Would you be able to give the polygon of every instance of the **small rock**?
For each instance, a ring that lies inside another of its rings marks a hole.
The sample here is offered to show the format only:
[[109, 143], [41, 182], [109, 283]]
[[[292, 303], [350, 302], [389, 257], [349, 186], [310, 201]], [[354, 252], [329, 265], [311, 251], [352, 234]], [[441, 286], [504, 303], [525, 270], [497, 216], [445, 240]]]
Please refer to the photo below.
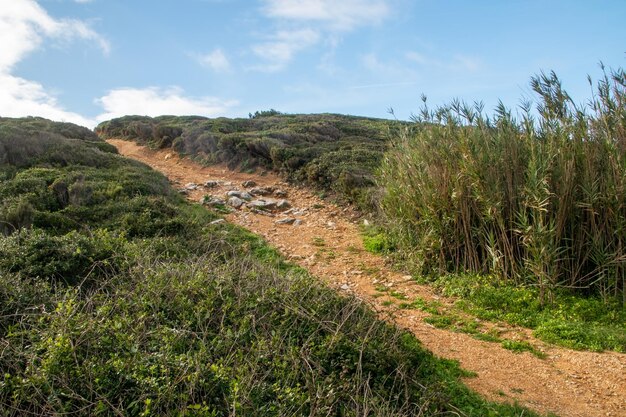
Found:
[[204, 186], [207, 188], [214, 188], [218, 186], [219, 186], [220, 182], [218, 181], [213, 180], [209, 180], [204, 183]]
[[257, 184], [256, 182], [251, 180], [247, 180], [242, 183], [242, 186], [245, 188], [255, 187]]
[[248, 207], [264, 210], [272, 210], [276, 208], [276, 202], [274, 201], [268, 200], [258, 199], [252, 201], [248, 203]]
[[215, 225], [225, 223], [225, 220], [223, 219], [218, 219], [216, 220], [215, 220], [209, 223], [212, 225]]
[[298, 219], [296, 219], [293, 224], [295, 226], [299, 226], [303, 223], [302, 220]]
[[291, 207], [290, 203], [286, 200], [283, 199], [283, 200], [278, 201], [276, 204], [276, 208], [279, 209], [288, 209]]
[[368, 226], [370, 226], [370, 222], [366, 219], [363, 220], [363, 225], [367, 227]]
[[350, 289], [350, 286], [348, 284], [344, 284], [342, 285], [341, 285], [340, 289], [346, 291]]
[[277, 197], [282, 198], [287, 196], [287, 192], [283, 190], [279, 189], [276, 189], [273, 194]]
[[245, 201], [240, 198], [239, 198], [235, 196], [231, 196], [228, 201], [228, 205], [238, 209], [242, 207], [245, 203]]
[[204, 195], [199, 201], [200, 204], [208, 206], [212, 206], [225, 205], [226, 201], [216, 197], [208, 195]]
[[276, 224], [283, 225], [290, 225], [295, 223], [296, 219], [292, 218], [285, 218], [275, 221]]
[[266, 211], [253, 208], [250, 211], [253, 213], [270, 217], [275, 217], [275, 215], [273, 213]]
[[230, 191], [226, 193], [228, 197], [236, 197], [243, 200], [248, 201], [252, 200], [253, 197], [247, 192], [235, 191]]
[[198, 187], [199, 186], [195, 183], [188, 183], [185, 185], [185, 189], [190, 190], [196, 190]]
[[256, 196], [263, 196], [271, 194], [271, 190], [267, 188], [261, 187], [255, 187], [251, 189], [250, 188], [249, 192], [251, 195]]
[[170, 153], [166, 154], [164, 158], [165, 160], [169, 160], [172, 156], [172, 155], [173, 154]]
[[189, 194], [189, 190], [188, 190], [184, 188], [180, 189], [178, 189], [178, 193], [183, 195], [187, 195]]

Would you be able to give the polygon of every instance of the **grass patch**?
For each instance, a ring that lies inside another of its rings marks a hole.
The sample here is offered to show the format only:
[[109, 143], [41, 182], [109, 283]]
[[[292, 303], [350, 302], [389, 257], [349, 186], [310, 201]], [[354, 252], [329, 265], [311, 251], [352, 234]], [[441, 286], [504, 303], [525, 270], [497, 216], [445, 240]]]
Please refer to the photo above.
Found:
[[517, 353], [528, 352], [543, 360], [546, 356], [544, 353], [537, 349], [528, 342], [527, 341], [503, 340], [501, 343], [502, 347]]
[[441, 304], [435, 301], [429, 302], [420, 297], [416, 297], [412, 302], [408, 303], [402, 303], [400, 308], [409, 309], [416, 309], [427, 312], [434, 315], [440, 314], [440, 310]]
[[362, 234], [363, 242], [365, 250], [371, 253], [378, 254], [387, 254], [393, 252], [394, 246], [389, 239], [387, 235], [378, 228], [373, 226], [362, 226], [361, 230]]
[[551, 304], [542, 306], [537, 294], [540, 290], [535, 287], [525, 287], [515, 286], [505, 283], [494, 285], [494, 280], [488, 277], [466, 274], [442, 276], [433, 282], [446, 296], [462, 297], [455, 306], [484, 320], [501, 320], [508, 323], [534, 329], [534, 335], [544, 341], [571, 348], [597, 351], [610, 350], [626, 352], [626, 312], [618, 303], [608, 304], [598, 297], [583, 297], [563, 291], [555, 291]]

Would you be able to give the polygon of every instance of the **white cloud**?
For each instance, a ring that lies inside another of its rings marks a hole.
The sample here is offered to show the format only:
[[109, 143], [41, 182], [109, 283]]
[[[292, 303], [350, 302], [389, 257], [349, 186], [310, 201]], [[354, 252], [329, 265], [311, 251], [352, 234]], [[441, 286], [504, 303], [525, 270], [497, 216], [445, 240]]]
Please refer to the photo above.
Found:
[[45, 117], [54, 120], [70, 122], [85, 126], [91, 127], [95, 125], [94, 121], [86, 118], [76, 113], [70, 112], [65, 110], [60, 106], [55, 97], [46, 92], [44, 88], [41, 84], [10, 75], [0, 73], [0, 115], [6, 117], [21, 117], [29, 115]]
[[51, 119], [68, 121], [89, 126], [93, 122], [73, 112], [66, 111], [58, 102], [56, 98], [45, 90], [44, 86], [36, 82], [24, 79], [13, 74], [14, 67], [30, 53], [39, 48], [45, 38], [49, 38], [64, 41], [79, 39], [87, 40], [98, 45], [106, 55], [110, 50], [109, 43], [82, 21], [65, 19], [57, 20], [48, 15], [46, 11], [34, 0], [12, 0], [3, 2], [0, 12], [0, 44], [2, 48], [0, 55], [0, 115], [16, 117], [29, 115], [46, 117]]
[[390, 15], [390, 8], [387, 0], [266, 0], [264, 11], [268, 17], [295, 21], [318, 22], [328, 25], [331, 29], [344, 31], [353, 29], [358, 26], [377, 24]]
[[219, 48], [207, 54], [199, 55], [195, 55], [195, 57], [200, 64], [205, 67], [217, 72], [224, 72], [230, 70], [230, 63], [228, 59], [221, 49]]
[[198, 115], [212, 117], [224, 115], [228, 109], [238, 104], [237, 100], [226, 101], [211, 97], [190, 98], [185, 96], [183, 90], [177, 87], [163, 89], [155, 87], [144, 88], [146, 89], [126, 88], [112, 90], [107, 95], [95, 101], [104, 108], [104, 113], [97, 117], [98, 122], [126, 115], [144, 115], [149, 116], [172, 115]]
[[281, 70], [292, 60], [295, 53], [316, 44], [320, 39], [320, 34], [314, 30], [308, 29], [288, 31], [279, 31], [267, 42], [255, 45], [252, 48], [254, 53], [265, 61], [265, 64], [254, 67], [253, 69], [270, 72]]
[[[271, 72], [284, 69], [297, 53], [319, 43], [324, 38], [330, 38], [330, 45], [338, 43], [338, 36], [354, 30], [359, 27], [378, 24], [390, 16], [391, 10], [390, 4], [391, 0], [263, 0], [264, 5], [262, 9], [264, 16], [275, 20], [277, 29], [269, 42], [252, 45], [252, 52], [265, 60], [265, 64], [253, 67], [253, 69]], [[327, 71], [336, 71], [332, 63], [332, 54], [327, 54], [322, 57], [321, 69]]]
[[60, 20], [55, 20], [33, 0], [13, 0], [5, 2], [0, 9], [0, 43], [2, 47], [2, 54], [0, 54], [0, 72], [8, 72], [29, 53], [38, 48], [41, 44], [44, 36], [66, 41], [78, 38], [94, 42], [102, 49], [105, 54], [109, 54], [110, 48], [109, 43], [82, 21], [66, 19]]

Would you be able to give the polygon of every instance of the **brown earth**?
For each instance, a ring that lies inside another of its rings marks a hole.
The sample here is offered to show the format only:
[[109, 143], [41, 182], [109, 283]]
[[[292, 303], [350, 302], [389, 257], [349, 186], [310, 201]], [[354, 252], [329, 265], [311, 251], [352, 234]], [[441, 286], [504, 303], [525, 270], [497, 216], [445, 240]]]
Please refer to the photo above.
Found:
[[223, 166], [204, 167], [188, 159], [181, 158], [167, 150], [154, 151], [127, 141], [109, 140], [123, 155], [139, 160], [162, 172], [179, 188], [188, 183], [204, 184], [208, 180], [219, 180], [221, 185], [210, 189], [201, 187], [189, 193], [189, 198], [196, 202], [205, 194], [223, 197], [228, 190], [243, 190], [242, 181], [252, 180], [260, 186], [274, 186], [287, 192], [287, 198], [294, 209], [287, 215], [302, 222], [296, 225], [276, 225], [276, 221], [288, 216], [283, 214], [254, 213], [246, 209], [233, 211], [226, 219], [262, 236], [293, 262], [305, 268], [339, 291], [351, 293], [367, 302], [384, 316], [414, 333], [425, 347], [441, 357], [458, 360], [464, 369], [474, 372], [476, 376], [463, 380], [467, 385], [490, 400], [501, 402], [515, 402], [541, 413], [554, 413], [563, 417], [626, 416], [626, 355], [613, 352], [600, 353], [570, 350], [546, 344], [532, 337], [530, 331], [498, 323], [479, 323], [482, 329], [496, 330], [501, 338], [527, 341], [546, 355], [542, 359], [528, 352], [518, 353], [505, 349], [498, 343], [480, 341], [468, 334], [439, 329], [424, 321], [429, 314], [418, 309], [400, 309], [400, 299], [413, 300], [419, 297], [428, 302], [437, 301], [443, 309], [452, 308], [454, 300], [440, 296], [431, 287], [416, 284], [411, 278], [388, 267], [384, 259], [364, 250], [356, 214], [348, 207], [342, 208], [322, 200], [309, 190], [290, 186], [273, 174], [249, 174], [231, 171]]

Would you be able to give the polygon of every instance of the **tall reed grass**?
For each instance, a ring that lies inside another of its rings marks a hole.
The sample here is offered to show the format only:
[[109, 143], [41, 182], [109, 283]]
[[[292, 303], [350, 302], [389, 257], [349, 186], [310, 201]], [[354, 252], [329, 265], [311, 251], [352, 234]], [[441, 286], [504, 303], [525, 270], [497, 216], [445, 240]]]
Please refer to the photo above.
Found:
[[541, 303], [548, 302], [555, 288], [567, 287], [579, 292], [600, 294], [607, 299], [617, 298], [626, 304], [626, 76], [623, 69], [613, 70], [602, 67], [604, 77], [595, 84], [587, 77], [594, 95], [585, 105], [576, 105], [564, 89], [555, 73], [542, 73], [531, 78], [531, 87], [538, 97], [535, 111], [531, 102], [523, 102], [516, 116], [500, 102], [491, 118], [485, 114], [482, 104], [470, 105], [456, 101], [431, 111], [425, 101], [420, 113], [414, 117], [416, 123], [396, 138], [384, 159], [380, 172], [380, 183], [386, 191], [381, 206], [400, 254], [418, 273], [433, 273], [469, 271], [490, 274], [504, 281], [540, 286]]

